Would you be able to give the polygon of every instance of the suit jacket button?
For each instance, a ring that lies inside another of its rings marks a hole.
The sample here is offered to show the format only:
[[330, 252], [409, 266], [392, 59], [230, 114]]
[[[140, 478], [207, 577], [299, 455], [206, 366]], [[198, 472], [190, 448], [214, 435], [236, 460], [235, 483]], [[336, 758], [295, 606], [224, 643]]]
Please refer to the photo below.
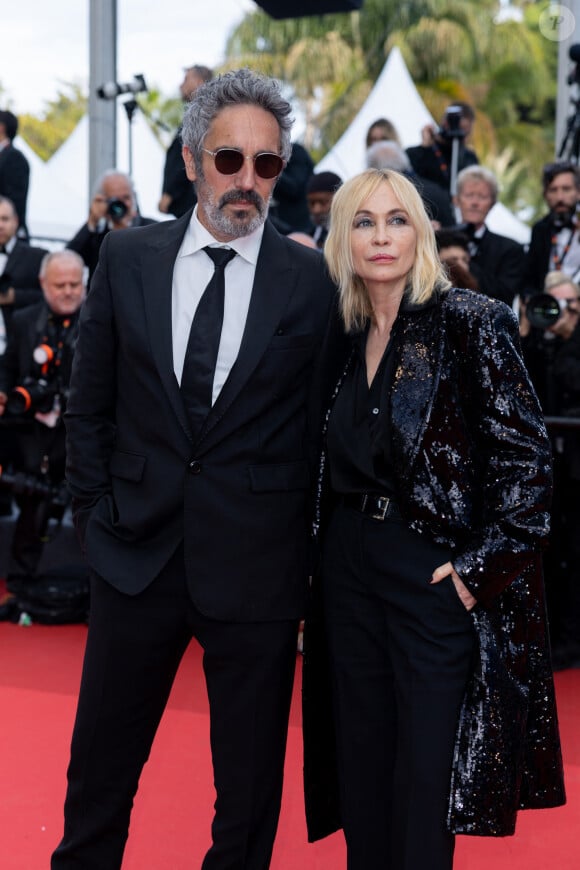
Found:
[[202, 467], [201, 463], [197, 460], [192, 460], [189, 464], [189, 470], [191, 474], [197, 475], [201, 473]]

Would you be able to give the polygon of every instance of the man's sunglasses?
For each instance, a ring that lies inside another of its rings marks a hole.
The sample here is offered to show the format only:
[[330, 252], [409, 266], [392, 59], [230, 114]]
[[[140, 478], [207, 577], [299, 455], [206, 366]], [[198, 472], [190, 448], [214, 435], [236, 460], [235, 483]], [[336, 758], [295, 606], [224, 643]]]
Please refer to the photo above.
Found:
[[280, 174], [284, 165], [283, 159], [277, 154], [269, 152], [263, 152], [253, 156], [246, 156], [240, 151], [229, 148], [221, 148], [216, 151], [212, 151], [202, 148], [204, 152], [212, 156], [217, 170], [222, 175], [234, 175], [241, 170], [245, 160], [253, 160], [255, 173], [263, 179], [272, 179]]

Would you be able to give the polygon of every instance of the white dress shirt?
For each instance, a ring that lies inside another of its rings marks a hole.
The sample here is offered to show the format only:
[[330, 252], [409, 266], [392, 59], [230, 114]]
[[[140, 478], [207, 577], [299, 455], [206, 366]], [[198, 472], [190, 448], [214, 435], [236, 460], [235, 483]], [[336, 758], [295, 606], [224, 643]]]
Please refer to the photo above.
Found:
[[[577, 281], [580, 275], [580, 241], [578, 229], [573, 230], [569, 227], [565, 227], [558, 232], [556, 239], [556, 252], [559, 259], [564, 255], [564, 259], [560, 266], [561, 271], [575, 281]], [[550, 269], [555, 268], [554, 260], [552, 255], [550, 265]]]
[[207, 246], [232, 248], [238, 255], [227, 264], [225, 271], [225, 286], [224, 317], [213, 385], [212, 404], [214, 404], [238, 355], [246, 322], [254, 280], [256, 266], [263, 233], [263, 225], [250, 235], [224, 243], [217, 241], [199, 221], [196, 206], [185, 234], [174, 266], [172, 290], [172, 332], [174, 373], [180, 384], [192, 320], [202, 295], [214, 272], [214, 264], [203, 248]]

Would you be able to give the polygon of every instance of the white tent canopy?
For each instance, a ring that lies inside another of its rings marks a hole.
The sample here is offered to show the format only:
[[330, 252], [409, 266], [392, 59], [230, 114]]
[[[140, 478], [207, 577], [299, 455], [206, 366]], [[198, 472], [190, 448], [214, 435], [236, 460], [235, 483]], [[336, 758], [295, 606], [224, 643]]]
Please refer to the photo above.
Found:
[[[14, 142], [30, 162], [31, 174], [27, 212], [27, 221], [31, 237], [42, 245], [47, 238], [68, 241], [87, 219], [91, 193], [88, 189], [88, 117], [84, 116], [68, 138], [46, 164], [20, 137]], [[158, 212], [157, 207], [161, 192], [165, 150], [155, 137], [141, 113], [137, 112], [132, 119], [132, 139], [133, 177], [141, 213], [161, 221], [169, 217]], [[117, 126], [117, 163], [116, 168], [127, 173], [129, 166], [129, 124], [123, 105], [119, 102]]]
[[[145, 216], [163, 220], [167, 217], [158, 212], [157, 205], [161, 194], [162, 180], [165, 156], [165, 149], [155, 137], [141, 112], [136, 111], [131, 122], [132, 156], [132, 176], [137, 194], [140, 211]], [[81, 192], [85, 208], [81, 224], [86, 220], [92, 190], [88, 192], [89, 116], [84, 116], [70, 136], [47, 163], [47, 167], [54, 176], [74, 189]], [[115, 168], [125, 172], [129, 172], [129, 122], [121, 101], [117, 105], [117, 163]], [[78, 222], [73, 229], [73, 235], [80, 226]]]
[[46, 239], [69, 239], [86, 218], [87, 212], [85, 199], [66, 182], [56, 177], [45, 162], [38, 156], [22, 138], [17, 137], [14, 144], [26, 157], [30, 166], [30, 181], [27, 208], [27, 223], [31, 237], [39, 239], [39, 243], [43, 246]]
[[[345, 132], [316, 167], [316, 172], [327, 171], [335, 172], [345, 181], [365, 168], [366, 134], [372, 123], [380, 118], [387, 118], [395, 125], [404, 149], [420, 142], [422, 126], [435, 123], [416, 89], [399, 49], [395, 47], [391, 51], [381, 73], [367, 99]], [[490, 230], [510, 237], [523, 244], [527, 244], [530, 239], [530, 228], [518, 219], [502, 203], [497, 203], [490, 212], [486, 222]]]

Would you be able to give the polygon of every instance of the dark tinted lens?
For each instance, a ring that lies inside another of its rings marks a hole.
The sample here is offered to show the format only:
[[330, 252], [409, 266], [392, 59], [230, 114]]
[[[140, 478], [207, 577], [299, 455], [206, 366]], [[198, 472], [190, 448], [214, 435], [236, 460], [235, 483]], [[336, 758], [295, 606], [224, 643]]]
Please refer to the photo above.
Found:
[[219, 173], [226, 175], [232, 175], [238, 172], [241, 168], [244, 162], [244, 158], [242, 153], [233, 149], [219, 149], [215, 155], [215, 166]]
[[280, 156], [272, 153], [263, 153], [258, 155], [257, 155], [254, 162], [256, 174], [265, 179], [273, 178], [279, 174], [283, 167], [283, 161]]

